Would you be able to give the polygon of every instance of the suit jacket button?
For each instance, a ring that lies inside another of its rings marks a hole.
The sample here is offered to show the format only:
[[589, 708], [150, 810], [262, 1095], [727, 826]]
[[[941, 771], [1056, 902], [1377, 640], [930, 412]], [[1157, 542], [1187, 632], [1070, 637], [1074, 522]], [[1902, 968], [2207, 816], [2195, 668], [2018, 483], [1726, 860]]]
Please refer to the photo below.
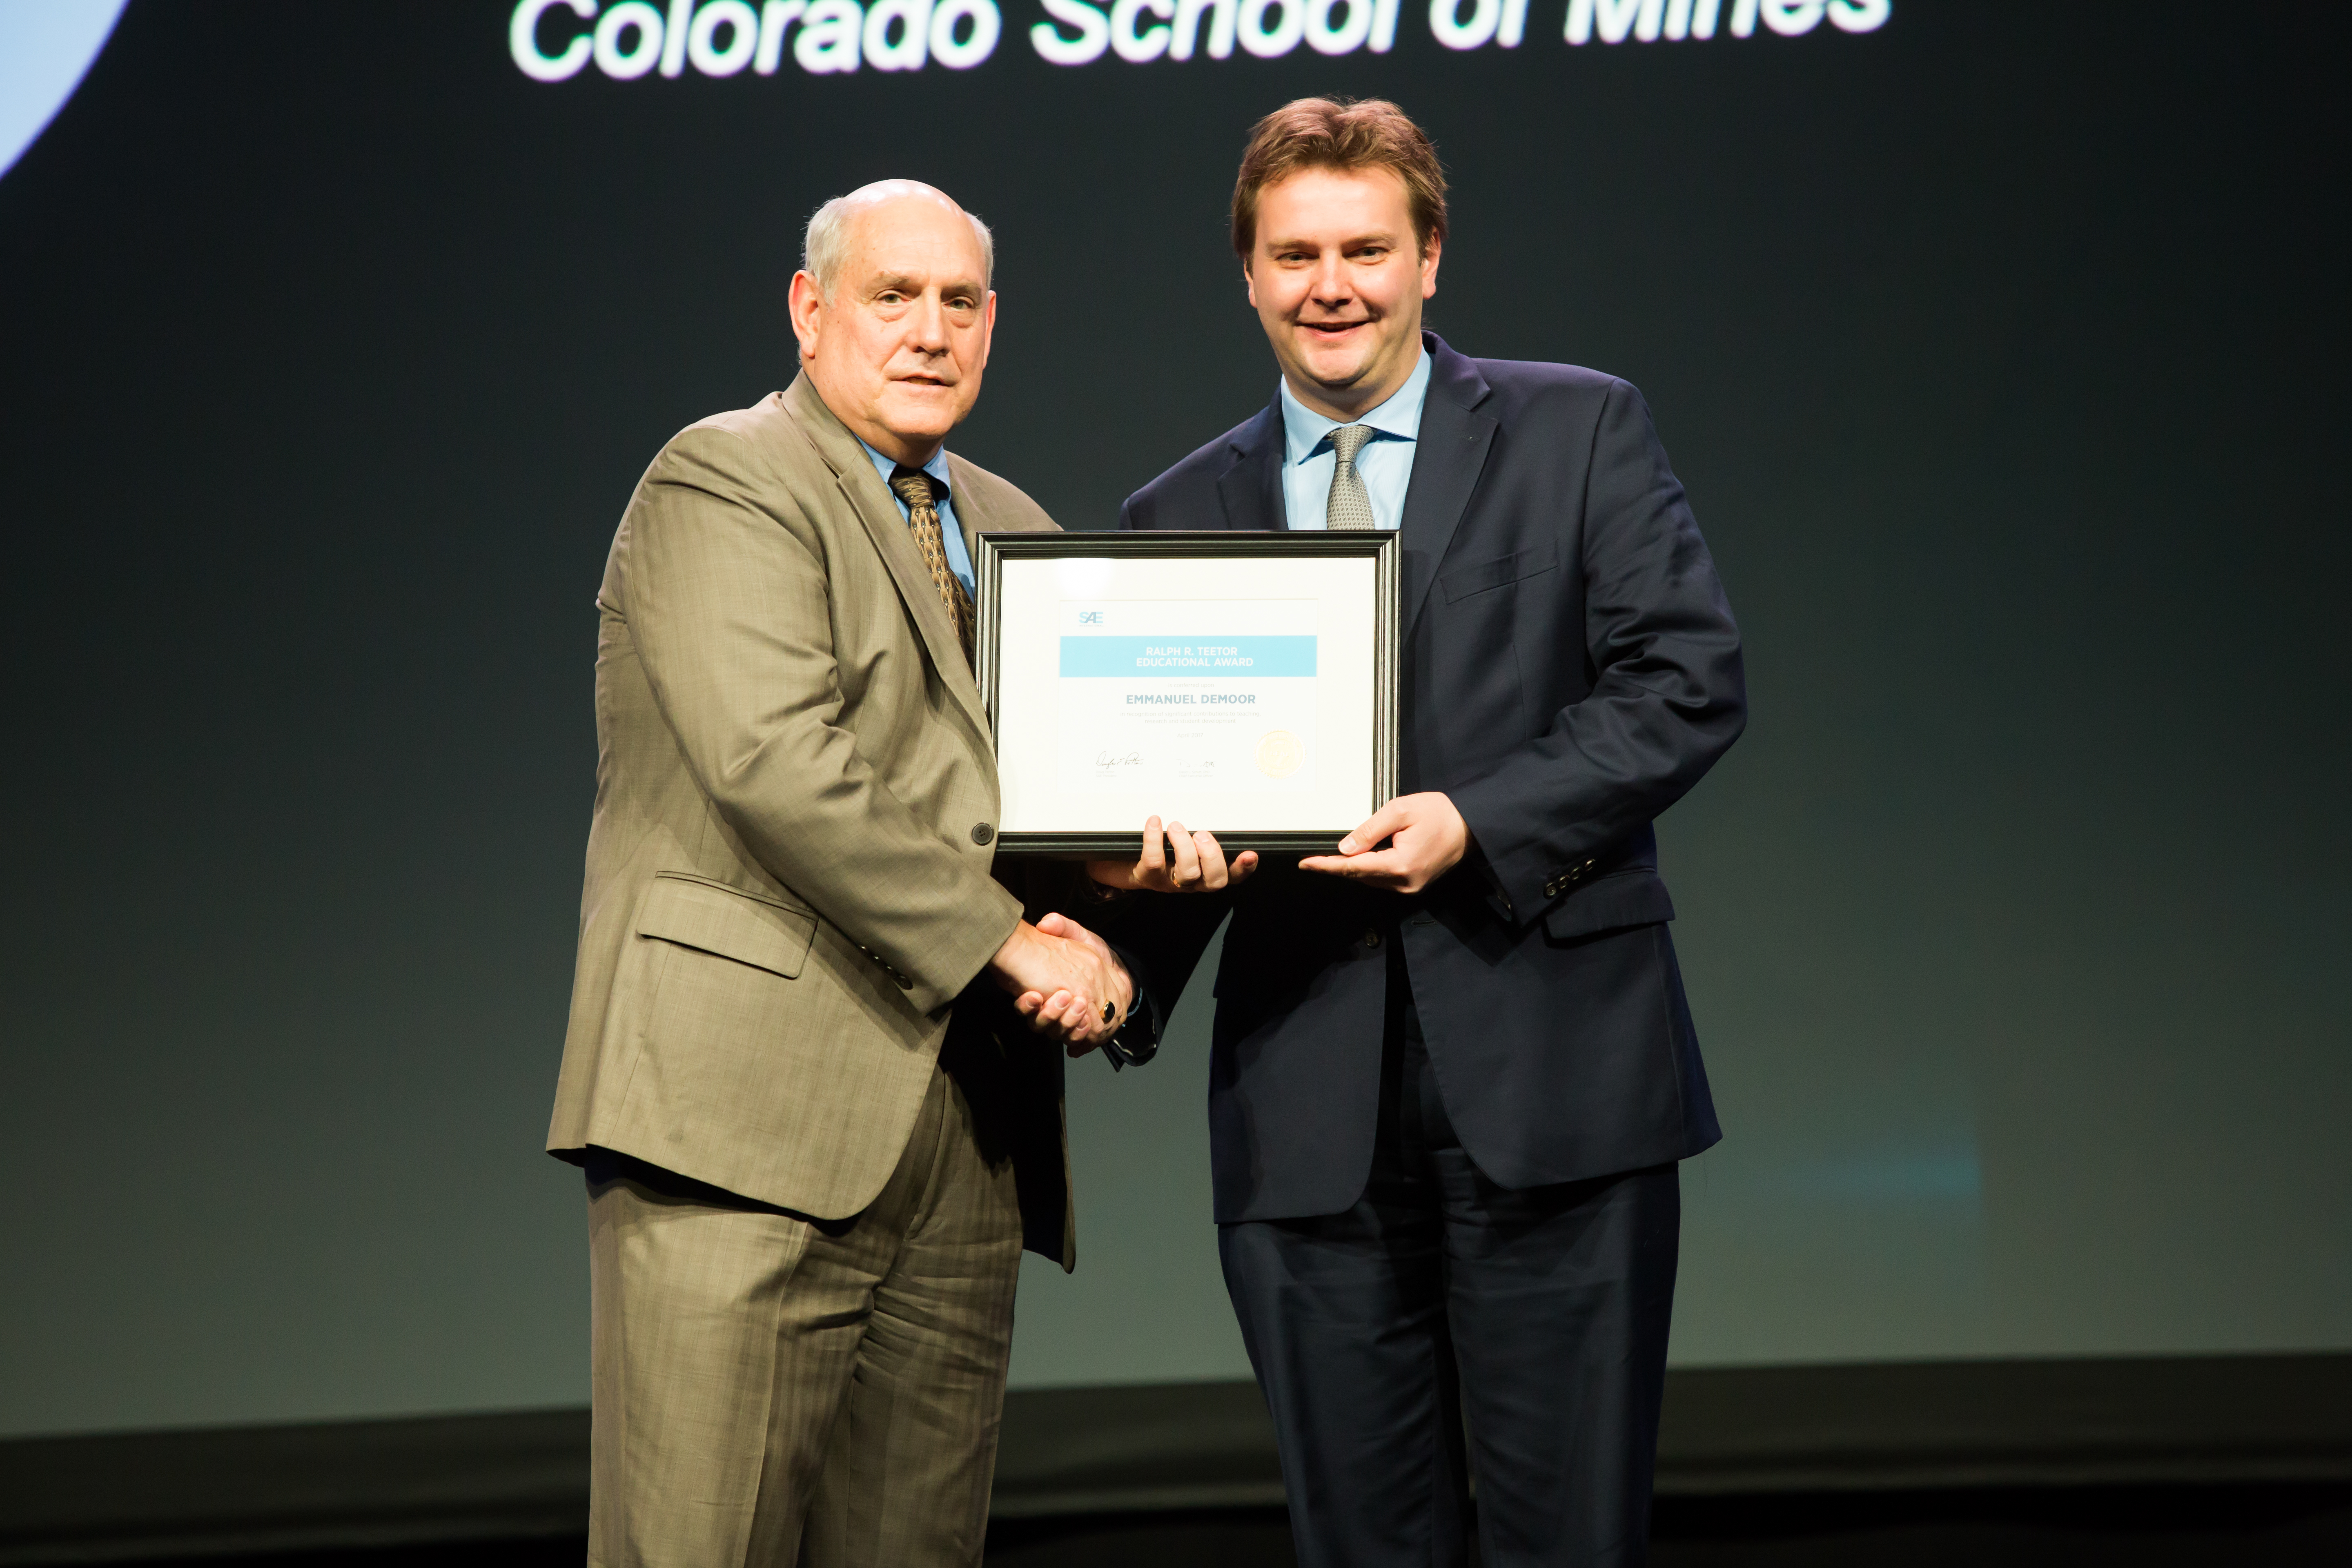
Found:
[[1368, 949], [1378, 948], [1381, 943], [1381, 935], [1376, 929], [1367, 928], [1362, 936], [1362, 945]]
[[1559, 879], [1556, 878], [1544, 885], [1543, 891], [1547, 898], [1557, 898], [1561, 891], [1563, 884]]
[[986, 823], [974, 824], [971, 831], [971, 840], [977, 845], [984, 846], [992, 841], [994, 831], [992, 826]]

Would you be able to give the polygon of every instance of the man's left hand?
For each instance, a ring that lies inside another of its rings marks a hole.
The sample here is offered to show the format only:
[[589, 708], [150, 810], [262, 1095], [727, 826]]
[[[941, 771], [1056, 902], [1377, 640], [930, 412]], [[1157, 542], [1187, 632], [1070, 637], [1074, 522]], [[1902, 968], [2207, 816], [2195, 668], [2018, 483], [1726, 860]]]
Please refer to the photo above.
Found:
[[1242, 851], [1229, 864], [1217, 839], [1210, 832], [1188, 832], [1180, 822], [1171, 821], [1163, 827], [1160, 817], [1152, 815], [1143, 826], [1141, 857], [1134, 863], [1112, 860], [1088, 861], [1087, 870], [1093, 881], [1113, 889], [1168, 892], [1216, 891], [1248, 879], [1260, 860], [1255, 851]]
[[1400, 796], [1386, 804], [1339, 842], [1338, 855], [1303, 858], [1298, 863], [1302, 869], [1351, 878], [1377, 887], [1406, 894], [1419, 893], [1461, 861], [1469, 848], [1469, 831], [1463, 817], [1444, 793], [1428, 792]]

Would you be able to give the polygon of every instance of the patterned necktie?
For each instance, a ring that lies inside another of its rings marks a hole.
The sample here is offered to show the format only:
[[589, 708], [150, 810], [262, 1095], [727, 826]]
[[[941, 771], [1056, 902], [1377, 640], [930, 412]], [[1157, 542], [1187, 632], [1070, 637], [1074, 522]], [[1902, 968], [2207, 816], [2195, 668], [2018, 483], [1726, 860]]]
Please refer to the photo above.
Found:
[[1356, 468], [1357, 455], [1375, 432], [1369, 425], [1356, 424], [1337, 427], [1328, 433], [1335, 452], [1335, 466], [1327, 504], [1326, 528], [1329, 530], [1372, 529], [1378, 526], [1364, 482]]
[[900, 465], [894, 469], [889, 486], [908, 506], [909, 528], [934, 585], [950, 617], [968, 663], [972, 663], [974, 646], [974, 614], [971, 598], [950, 566], [944, 548], [941, 520], [934, 500], [934, 479], [921, 470]]

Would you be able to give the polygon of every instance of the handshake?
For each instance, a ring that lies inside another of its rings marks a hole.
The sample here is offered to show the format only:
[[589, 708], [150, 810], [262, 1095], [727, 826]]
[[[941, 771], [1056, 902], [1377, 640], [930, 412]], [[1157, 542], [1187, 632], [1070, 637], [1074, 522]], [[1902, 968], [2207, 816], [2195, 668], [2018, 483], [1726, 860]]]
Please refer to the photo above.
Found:
[[[1049, 914], [1034, 927], [1024, 921], [992, 960], [992, 972], [1000, 986], [1015, 994], [1015, 1006], [1034, 1031], [1059, 1037], [1075, 1058], [1117, 1036], [1133, 1002], [1133, 984], [1124, 966], [1098, 936], [1064, 915]], [[1459, 811], [1443, 793], [1430, 792], [1395, 797], [1339, 842], [1335, 855], [1303, 858], [1299, 868], [1407, 895], [1419, 893], [1464, 859], [1470, 834]], [[1118, 891], [1213, 892], [1242, 882], [1256, 869], [1260, 857], [1245, 850], [1228, 860], [1214, 836], [1152, 816], [1144, 824], [1142, 853], [1137, 861], [1098, 860], [1087, 863], [1087, 872], [1095, 882]]]
[[[1118, 1033], [1136, 997], [1136, 984], [1106, 942], [1066, 914], [1048, 914], [1034, 925], [1021, 921], [989, 967], [998, 984], [1013, 993], [1013, 1005], [1036, 1033], [1057, 1036], [1074, 1056], [1082, 1056]], [[1460, 863], [1470, 846], [1470, 829], [1445, 795], [1427, 793], [1393, 798], [1339, 841], [1336, 856], [1305, 856], [1298, 868], [1399, 893], [1418, 893]], [[1143, 856], [1134, 860], [1088, 860], [1086, 873], [1104, 886], [1130, 893], [1214, 893], [1244, 880], [1258, 866], [1258, 852], [1246, 848], [1228, 862], [1215, 834], [1186, 831], [1183, 823], [1154, 817], [1143, 822]]]
[[[1034, 1032], [1057, 1037], [1076, 1058], [1116, 1037], [1126, 1021], [1135, 998], [1133, 982], [1121, 962], [1098, 935], [1062, 913], [1051, 913], [1034, 925], [1023, 921], [992, 960], [991, 972], [998, 985], [1015, 994], [1015, 1007]], [[1154, 817], [1145, 824], [1143, 854], [1137, 862], [1090, 861], [1087, 873], [1097, 884], [1118, 890], [1212, 891], [1244, 879], [1257, 863], [1254, 852], [1239, 856], [1230, 868], [1215, 838]]]
[[1099, 936], [1061, 913], [1048, 913], [1034, 925], [1024, 920], [997, 952], [989, 969], [1000, 987], [1015, 994], [1014, 1005], [1033, 1031], [1060, 1039], [1073, 1057], [1081, 1056], [1118, 1034], [1135, 1000], [1133, 983], [1124, 965]]

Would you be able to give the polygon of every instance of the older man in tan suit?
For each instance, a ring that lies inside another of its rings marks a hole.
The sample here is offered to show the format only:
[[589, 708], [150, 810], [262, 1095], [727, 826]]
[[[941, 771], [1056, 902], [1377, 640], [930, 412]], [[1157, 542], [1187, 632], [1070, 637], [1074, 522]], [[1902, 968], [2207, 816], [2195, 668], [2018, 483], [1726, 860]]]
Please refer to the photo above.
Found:
[[1020, 489], [940, 448], [977, 397], [993, 327], [987, 229], [929, 186], [888, 181], [821, 208], [790, 296], [803, 372], [787, 390], [673, 437], [644, 475], [616, 534], [603, 584], [595, 691], [600, 754], [573, 1004], [548, 1148], [589, 1172], [594, 1408], [590, 1562], [601, 1564], [954, 1564], [980, 1560], [1022, 1245], [1073, 1261], [1059, 1101], [1061, 1051], [1095, 1045], [1122, 1026], [1131, 990], [1118, 958], [992, 858], [999, 795], [990, 734], [970, 668], [971, 605], [950, 533], [1055, 526]]

